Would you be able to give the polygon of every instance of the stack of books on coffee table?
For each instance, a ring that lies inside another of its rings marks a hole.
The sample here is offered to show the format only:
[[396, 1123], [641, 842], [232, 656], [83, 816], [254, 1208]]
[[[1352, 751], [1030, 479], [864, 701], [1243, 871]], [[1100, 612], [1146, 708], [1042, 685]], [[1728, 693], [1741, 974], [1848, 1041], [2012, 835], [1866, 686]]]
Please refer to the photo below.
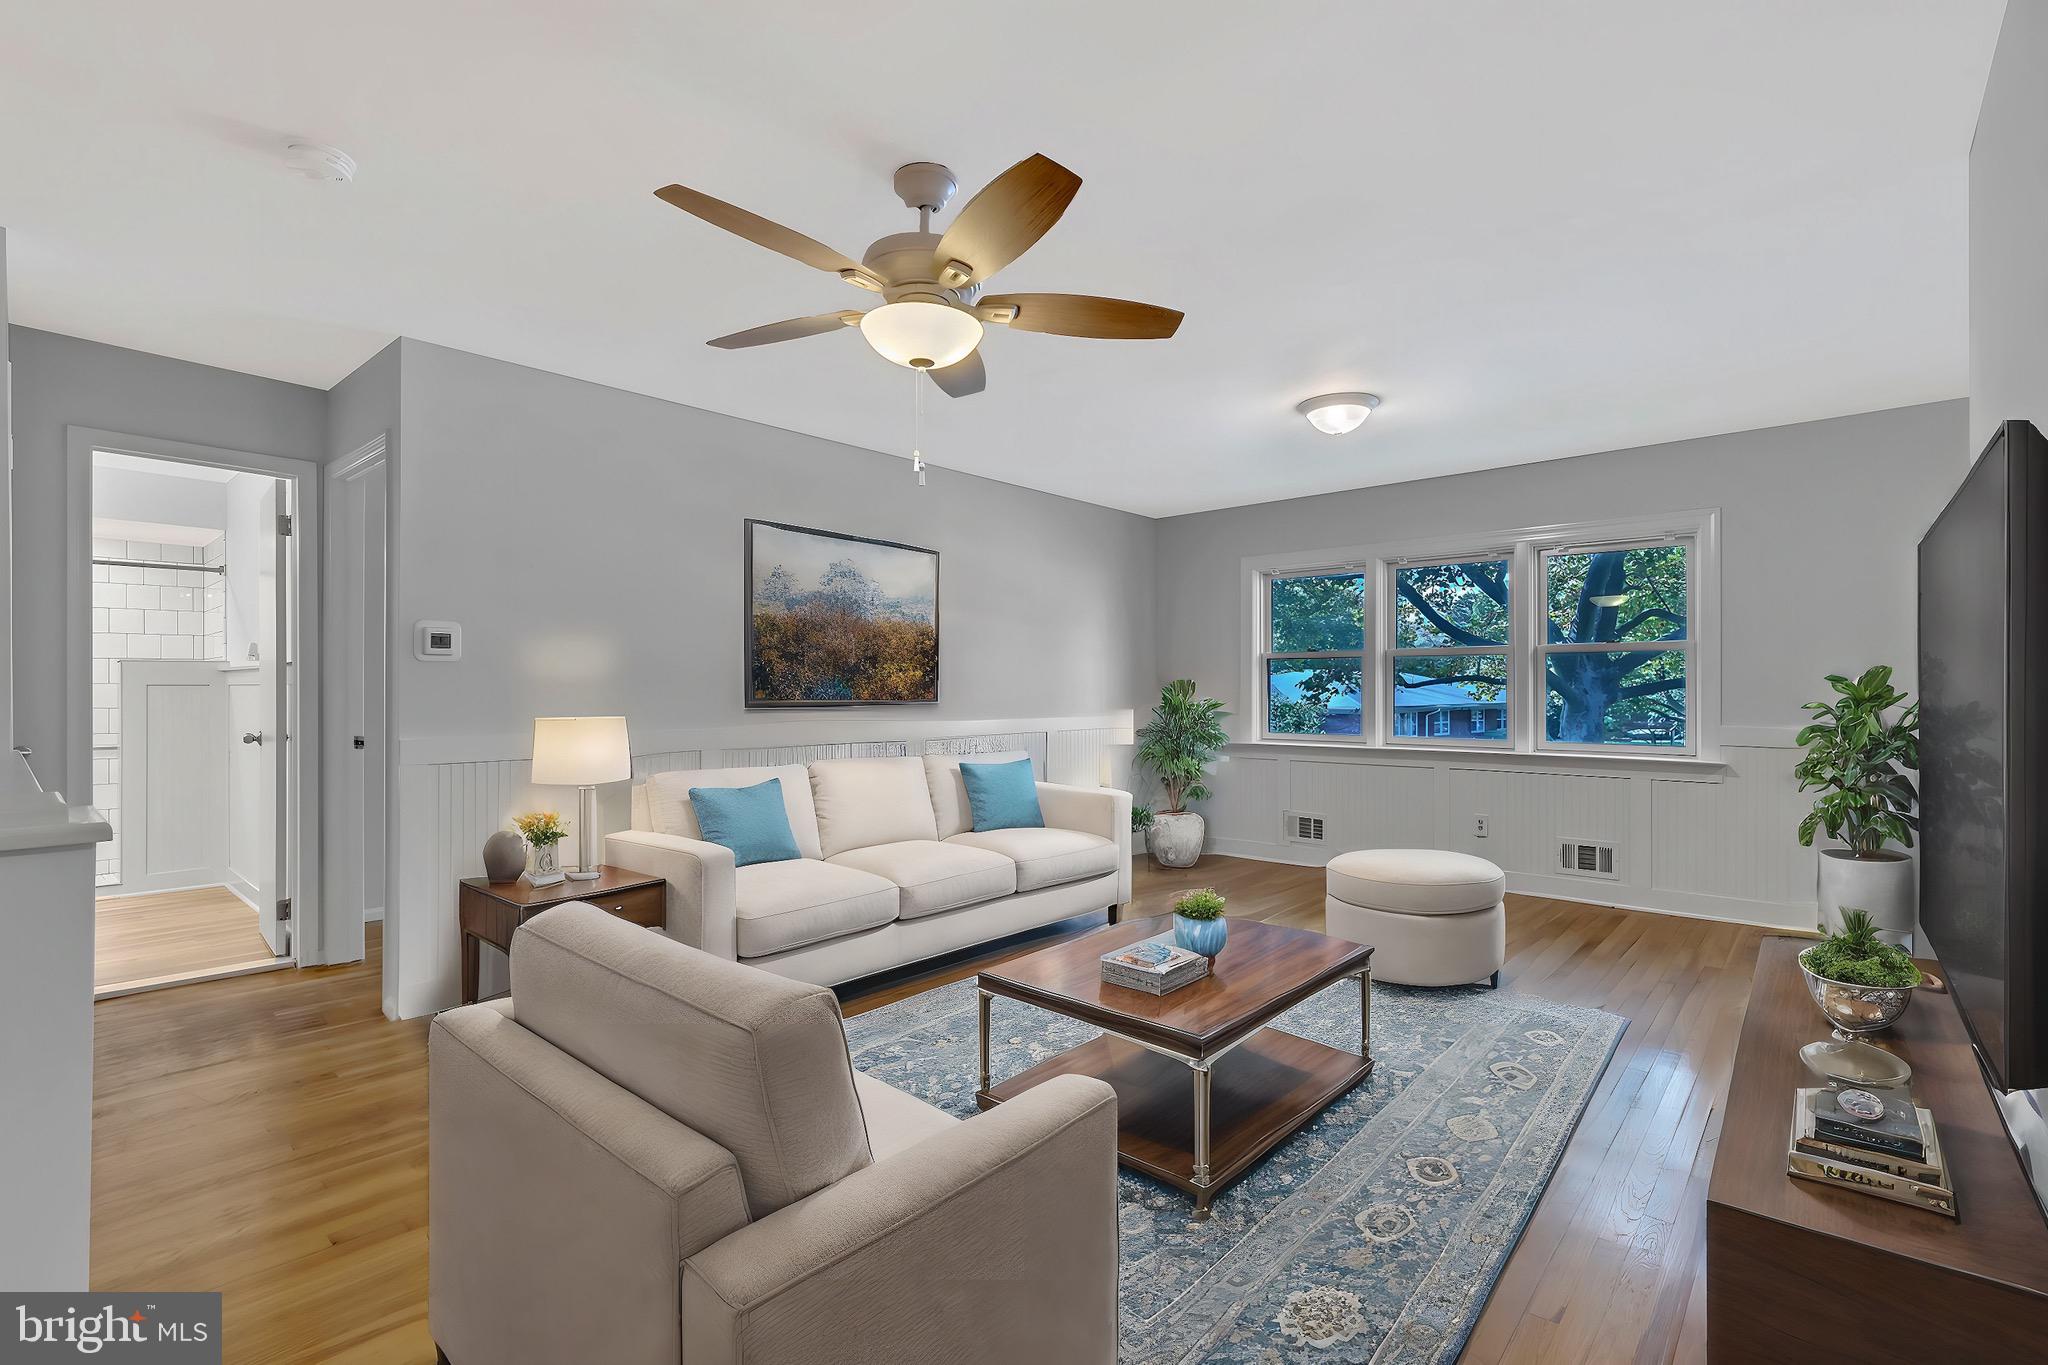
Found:
[[1791, 1176], [1849, 1189], [1956, 1217], [1955, 1198], [1931, 1114], [1902, 1090], [1831, 1086], [1798, 1090], [1792, 1125], [1788, 1169]]
[[1175, 946], [1169, 934], [1139, 941], [1103, 954], [1100, 959], [1103, 982], [1159, 995], [1163, 995], [1205, 977], [1210, 969], [1206, 956]]

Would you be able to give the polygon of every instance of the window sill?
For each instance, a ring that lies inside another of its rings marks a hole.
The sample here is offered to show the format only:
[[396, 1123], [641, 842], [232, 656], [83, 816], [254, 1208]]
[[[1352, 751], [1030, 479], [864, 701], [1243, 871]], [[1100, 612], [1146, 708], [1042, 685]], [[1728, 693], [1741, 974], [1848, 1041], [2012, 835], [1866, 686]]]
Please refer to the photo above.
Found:
[[1588, 775], [1637, 776], [1719, 783], [1727, 775], [1727, 764], [1713, 759], [1645, 754], [1609, 754], [1547, 751], [1530, 752], [1449, 745], [1379, 745], [1357, 742], [1278, 739], [1232, 741], [1225, 752], [1236, 754], [1296, 755], [1306, 758], [1333, 759], [1344, 758], [1380, 765], [1501, 769]]

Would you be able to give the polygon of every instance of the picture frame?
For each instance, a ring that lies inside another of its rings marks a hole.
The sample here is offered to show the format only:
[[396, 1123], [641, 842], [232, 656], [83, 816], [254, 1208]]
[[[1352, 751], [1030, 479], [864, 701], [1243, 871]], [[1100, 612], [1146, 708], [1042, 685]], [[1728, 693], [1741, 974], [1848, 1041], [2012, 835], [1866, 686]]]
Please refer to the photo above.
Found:
[[935, 704], [940, 701], [940, 554], [934, 548], [750, 517], [744, 522], [743, 622], [743, 703], [748, 711]]

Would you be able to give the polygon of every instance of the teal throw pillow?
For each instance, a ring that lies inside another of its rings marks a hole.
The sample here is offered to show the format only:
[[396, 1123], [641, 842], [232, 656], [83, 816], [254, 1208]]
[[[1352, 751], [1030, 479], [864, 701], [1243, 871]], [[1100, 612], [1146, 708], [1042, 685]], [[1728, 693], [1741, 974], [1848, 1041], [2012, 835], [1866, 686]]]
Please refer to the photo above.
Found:
[[757, 785], [739, 788], [692, 787], [688, 794], [704, 839], [733, 850], [736, 866], [798, 859], [800, 855], [788, 819], [779, 778], [771, 778]]
[[960, 770], [966, 789], [976, 832], [1016, 828], [1041, 828], [1044, 823], [1039, 803], [1031, 760], [1027, 758], [1003, 763], [961, 763]]

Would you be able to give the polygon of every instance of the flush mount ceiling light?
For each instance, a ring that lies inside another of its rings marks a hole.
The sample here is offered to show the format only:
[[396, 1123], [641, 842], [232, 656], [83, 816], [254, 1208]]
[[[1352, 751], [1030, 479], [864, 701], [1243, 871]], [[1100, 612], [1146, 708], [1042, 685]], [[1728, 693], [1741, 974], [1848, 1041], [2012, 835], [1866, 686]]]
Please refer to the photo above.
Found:
[[293, 141], [286, 145], [286, 166], [305, 179], [336, 183], [346, 183], [352, 180], [357, 168], [355, 160], [340, 149], [316, 143]]
[[923, 370], [946, 368], [967, 357], [982, 340], [983, 326], [973, 314], [942, 302], [920, 300], [908, 300], [884, 304], [861, 315], [858, 324], [866, 340], [877, 353], [896, 364]]
[[1591, 595], [1588, 599], [1593, 605], [1603, 608], [1612, 608], [1622, 606], [1627, 600], [1627, 594], [1601, 594]]
[[1322, 395], [1306, 400], [1297, 405], [1297, 409], [1318, 431], [1332, 435], [1346, 434], [1358, 428], [1382, 401], [1377, 395], [1363, 392], [1344, 392]]

